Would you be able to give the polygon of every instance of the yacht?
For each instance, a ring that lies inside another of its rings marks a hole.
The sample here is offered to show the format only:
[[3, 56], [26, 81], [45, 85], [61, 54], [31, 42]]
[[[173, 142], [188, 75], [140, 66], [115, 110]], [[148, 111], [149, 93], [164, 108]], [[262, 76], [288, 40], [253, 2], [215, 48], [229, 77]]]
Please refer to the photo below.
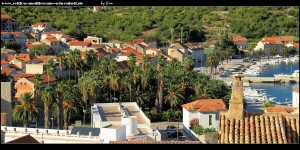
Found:
[[278, 74], [274, 74], [274, 77], [277, 78], [299, 78], [299, 70], [294, 70], [293, 74], [282, 74], [284, 73]]

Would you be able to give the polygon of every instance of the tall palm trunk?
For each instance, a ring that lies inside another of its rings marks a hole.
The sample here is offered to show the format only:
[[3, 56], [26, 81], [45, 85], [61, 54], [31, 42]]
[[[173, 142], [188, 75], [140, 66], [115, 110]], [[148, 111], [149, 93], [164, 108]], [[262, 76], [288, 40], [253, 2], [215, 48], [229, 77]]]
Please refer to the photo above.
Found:
[[59, 96], [58, 98], [57, 105], [58, 112], [57, 117], [57, 123], [58, 129], [63, 129], [63, 111], [62, 100]]
[[68, 121], [65, 117], [64, 120], [64, 130], [68, 130]]
[[161, 114], [162, 112], [163, 98], [163, 83], [162, 79], [160, 79], [159, 90], [158, 96], [159, 100], [159, 110]]
[[60, 67], [60, 76], [61, 80], [63, 77], [62, 69], [63, 70], [62, 66], [60, 66]]
[[49, 108], [48, 104], [44, 104], [44, 117], [45, 125], [45, 129], [49, 129], [50, 124], [49, 119]]

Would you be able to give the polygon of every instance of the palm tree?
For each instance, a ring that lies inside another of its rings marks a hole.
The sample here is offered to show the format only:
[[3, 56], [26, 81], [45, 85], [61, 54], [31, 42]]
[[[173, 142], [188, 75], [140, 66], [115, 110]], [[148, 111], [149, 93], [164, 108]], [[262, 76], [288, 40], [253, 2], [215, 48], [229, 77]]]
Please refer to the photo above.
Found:
[[92, 67], [96, 59], [95, 51], [96, 50], [93, 49], [89, 50], [86, 54], [86, 55], [84, 59], [85, 62], [89, 68], [93, 68]]
[[66, 57], [66, 64], [68, 65], [69, 71], [69, 79], [70, 81], [71, 72], [71, 68], [73, 64], [72, 59], [72, 53], [74, 52], [70, 51]]
[[68, 87], [67, 88], [67, 84], [65, 80], [64, 80], [60, 82], [59, 82], [56, 88], [57, 98], [56, 97], [57, 101], [57, 121], [58, 129], [63, 129], [63, 105], [62, 107], [63, 99], [63, 95], [64, 91], [66, 91]]
[[54, 59], [50, 59], [46, 64], [46, 73], [48, 77], [48, 86], [50, 86], [50, 77], [53, 77], [55, 74], [55, 64], [53, 60]]
[[64, 53], [60, 53], [59, 56], [58, 61], [60, 69], [60, 78], [63, 78], [63, 67], [65, 66], [66, 62], [66, 55]]
[[271, 56], [275, 56], [276, 55], [276, 51], [273, 47], [269, 52], [270, 52]]
[[192, 57], [189, 56], [185, 58], [184, 61], [183, 65], [185, 69], [190, 70], [188, 71], [192, 71], [194, 66], [194, 62], [192, 58]]
[[114, 59], [110, 59], [109, 62], [108, 66], [108, 70], [110, 75], [114, 74], [115, 71], [117, 66], [117, 61]]
[[164, 81], [163, 79], [164, 77], [162, 69], [163, 68], [165, 64], [165, 60], [163, 55], [160, 55], [158, 58], [157, 65], [156, 64], [157, 77], [158, 75], [157, 81], [157, 85], [158, 89], [157, 91], [156, 106], [159, 112], [159, 113], [163, 113], [162, 112], [163, 95]]
[[146, 56], [143, 56], [142, 63], [142, 71], [143, 73], [141, 77], [141, 82], [143, 90], [145, 90], [146, 87], [148, 83], [148, 79], [147, 72], [150, 62], [150, 57], [148, 55], [144, 55]]
[[36, 121], [38, 116], [39, 110], [36, 105], [36, 103], [32, 97], [32, 93], [29, 93], [27, 92], [21, 95], [21, 100], [18, 100], [17, 103], [18, 103], [12, 111], [12, 117], [14, 121], [22, 121], [25, 128], [27, 128], [29, 123], [32, 121]]
[[34, 98], [35, 96], [35, 101], [38, 102], [38, 95], [40, 95], [42, 82], [43, 78], [42, 80], [41, 74], [35, 74], [34, 77], [33, 84], [34, 82], [34, 87], [35, 91], [34, 89], [35, 94]]
[[171, 109], [176, 107], [178, 105], [182, 104], [182, 100], [184, 99], [183, 92], [182, 88], [180, 86], [176, 85], [174, 85], [170, 84], [168, 87], [167, 91], [167, 95], [165, 96], [165, 100], [166, 104], [168, 101], [171, 107]]
[[44, 89], [43, 93], [43, 97], [42, 98], [44, 105], [44, 117], [45, 125], [45, 129], [49, 129], [50, 124], [49, 119], [50, 115], [49, 117], [50, 112], [49, 107], [52, 105], [53, 101], [53, 95], [54, 97], [52, 87], [48, 86]]
[[288, 49], [285, 45], [281, 50], [280, 52], [282, 56], [283, 54], [284, 58], [288, 52]]
[[211, 72], [213, 68], [216, 69], [220, 61], [220, 57], [218, 53], [214, 52], [210, 54], [208, 54], [207, 61], [208, 65], [211, 66]]
[[115, 96], [115, 92], [119, 90], [119, 87], [120, 83], [119, 85], [120, 79], [118, 75], [119, 74], [114, 74], [110, 76], [110, 86], [111, 88], [114, 92], [114, 101], [116, 97]]
[[136, 65], [136, 61], [135, 57], [133, 53], [131, 53], [128, 57], [128, 59], [127, 63], [129, 67], [130, 72], [133, 72], [134, 68]]
[[147, 99], [147, 94], [142, 92], [140, 89], [140, 87], [139, 85], [133, 93], [133, 96], [138, 105], [138, 106], [143, 107], [144, 107], [146, 99]]
[[81, 65], [79, 61], [81, 61], [80, 52], [80, 50], [76, 49], [75, 50], [71, 50], [68, 55], [68, 60], [67, 62], [69, 66], [70, 64], [70, 68], [72, 66], [74, 66], [74, 70], [75, 80], [76, 82], [77, 67], [79, 67]]
[[70, 93], [65, 93], [63, 97], [64, 101], [63, 102], [63, 106], [64, 122], [64, 129], [67, 130], [68, 130], [68, 127], [70, 120], [72, 112], [77, 112], [78, 110], [75, 104], [76, 104], [76, 102], [74, 98], [74, 95]]

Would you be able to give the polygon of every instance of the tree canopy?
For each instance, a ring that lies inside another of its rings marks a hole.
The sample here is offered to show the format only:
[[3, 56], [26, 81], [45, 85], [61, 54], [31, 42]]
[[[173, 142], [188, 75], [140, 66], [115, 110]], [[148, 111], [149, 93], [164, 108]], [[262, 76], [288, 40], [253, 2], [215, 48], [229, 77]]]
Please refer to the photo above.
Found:
[[42, 44], [40, 45], [36, 45], [31, 48], [33, 49], [30, 49], [29, 53], [32, 55], [54, 55], [55, 53], [55, 52], [51, 47], [47, 45]]

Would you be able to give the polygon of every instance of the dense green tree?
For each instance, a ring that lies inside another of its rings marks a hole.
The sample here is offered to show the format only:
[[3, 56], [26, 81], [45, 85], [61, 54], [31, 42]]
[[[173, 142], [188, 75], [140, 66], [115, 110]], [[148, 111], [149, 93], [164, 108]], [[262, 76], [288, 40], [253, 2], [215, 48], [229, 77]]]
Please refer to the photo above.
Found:
[[22, 121], [25, 128], [27, 128], [30, 122], [32, 121], [36, 121], [38, 116], [39, 110], [36, 104], [36, 103], [32, 97], [32, 93], [29, 93], [27, 92], [22, 95], [21, 96], [21, 100], [17, 101], [17, 105], [13, 108], [12, 113], [12, 117], [14, 121]]
[[21, 50], [22, 46], [19, 44], [21, 43], [15, 42], [8, 42], [4, 43], [4, 44], [7, 49], [12, 49], [16, 51], [16, 53], [22, 53], [22, 48]]
[[48, 86], [44, 89], [44, 90], [42, 94], [43, 96], [42, 95], [42, 99], [44, 106], [44, 115], [45, 129], [49, 129], [50, 123], [49, 119], [50, 117], [50, 109], [49, 109], [51, 106], [53, 102], [54, 96], [53, 90], [52, 87]]
[[31, 50], [30, 48], [29, 54], [32, 55], [40, 55], [38, 56], [43, 55], [54, 55], [55, 53], [55, 52], [50, 46], [42, 44], [38, 45], [34, 45], [32, 48]]

